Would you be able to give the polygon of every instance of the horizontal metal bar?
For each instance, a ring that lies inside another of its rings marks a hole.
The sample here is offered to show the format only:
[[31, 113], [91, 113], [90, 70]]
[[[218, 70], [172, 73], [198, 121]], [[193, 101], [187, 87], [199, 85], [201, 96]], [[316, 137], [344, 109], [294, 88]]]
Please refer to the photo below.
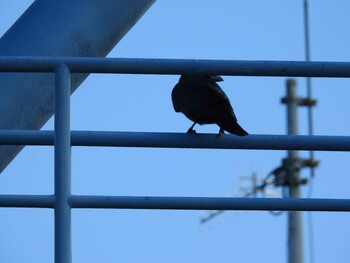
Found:
[[[157, 209], [180, 210], [263, 210], [290, 211], [319, 211], [342, 212], [350, 212], [350, 199], [305, 199], [283, 198], [232, 198], [210, 197], [179, 197], [133, 196], [98, 196], [72, 195], [68, 197], [71, 208], [112, 209]], [[54, 204], [56, 200], [55, 195], [0, 195], [0, 207], [7, 208], [54, 208]]]
[[0, 72], [53, 72], [58, 65], [63, 64], [67, 65], [72, 73], [113, 73], [136, 74], [212, 74], [242, 76], [285, 76], [324, 77], [350, 77], [350, 62], [315, 62], [293, 61], [251, 61], [229, 60], [205, 60], [183, 59], [152, 59], [130, 58], [108, 58], [86, 57], [32, 57], [0, 56]]
[[[172, 133], [134, 132], [118, 132], [96, 131], [71, 131], [71, 142], [72, 146], [90, 146], [125, 147], [140, 147], [163, 148], [187, 148], [210, 149], [243, 149], [266, 150], [304, 150], [327, 151], [350, 151], [350, 136], [319, 136], [285, 135], [251, 135], [243, 137], [227, 134], [221, 135], [221, 137], [216, 134], [202, 134]], [[0, 130], [0, 145], [53, 145], [54, 141], [54, 131]]]
[[350, 200], [344, 199], [313, 199], [279, 198], [230, 198], [208, 197], [160, 197], [144, 196], [140, 197], [114, 196], [82, 196], [76, 195], [69, 198], [70, 202], [72, 208], [91, 208], [124, 209], [160, 209], [183, 210], [264, 210], [287, 211], [328, 211], [339, 212], [350, 211]]
[[56, 199], [54, 195], [0, 195], [0, 207], [4, 207], [25, 208], [54, 208], [55, 201]]

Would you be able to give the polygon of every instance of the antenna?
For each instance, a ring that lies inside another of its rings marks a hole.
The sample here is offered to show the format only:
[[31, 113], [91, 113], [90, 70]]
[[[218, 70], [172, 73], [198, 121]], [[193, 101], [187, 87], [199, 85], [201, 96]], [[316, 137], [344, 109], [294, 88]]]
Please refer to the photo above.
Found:
[[[271, 190], [272, 189], [267, 189], [267, 186], [271, 185], [275, 185], [273, 180], [271, 180], [271, 173], [267, 175], [264, 179], [260, 178], [258, 178], [255, 172], [250, 176], [243, 176], [239, 177], [240, 183], [240, 185], [238, 189], [239, 191], [239, 196], [244, 197], [257, 197], [258, 193], [262, 193], [265, 197], [267, 195], [271, 196], [275, 195], [275, 191]], [[209, 212], [207, 216], [200, 219], [200, 224], [204, 224], [212, 220], [218, 216], [225, 212], [225, 210], [220, 210], [213, 212]], [[246, 182], [250, 183], [249, 187], [245, 185]]]

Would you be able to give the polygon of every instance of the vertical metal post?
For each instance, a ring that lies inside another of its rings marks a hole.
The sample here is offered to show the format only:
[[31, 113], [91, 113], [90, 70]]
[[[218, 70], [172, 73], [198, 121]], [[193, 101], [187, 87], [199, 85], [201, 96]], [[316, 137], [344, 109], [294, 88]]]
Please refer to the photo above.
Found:
[[55, 72], [55, 195], [56, 199], [55, 210], [55, 263], [71, 263], [71, 208], [68, 202], [68, 198], [71, 193], [71, 153], [70, 130], [70, 105], [71, 75], [68, 67], [64, 65], [60, 65]]
[[[292, 211], [288, 213], [288, 263], [303, 263], [303, 247], [302, 224], [302, 213], [299, 211]], [[286, 85], [287, 83], [287, 127], [288, 135], [294, 135], [298, 134], [298, 113], [297, 115], [298, 99], [296, 93], [296, 81], [293, 79], [288, 79]], [[287, 165], [289, 188], [289, 198], [301, 198], [299, 179], [298, 156], [298, 151], [290, 150], [292, 151], [288, 151]]]

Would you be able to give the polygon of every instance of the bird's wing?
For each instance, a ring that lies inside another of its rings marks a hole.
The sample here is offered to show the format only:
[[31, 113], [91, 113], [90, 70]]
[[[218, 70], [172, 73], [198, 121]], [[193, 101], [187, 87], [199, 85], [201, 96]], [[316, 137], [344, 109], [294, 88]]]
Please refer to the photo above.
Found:
[[229, 115], [229, 119], [233, 117], [237, 122], [237, 119], [235, 115], [229, 99], [225, 93], [216, 82], [211, 82], [206, 84], [206, 88], [202, 89], [201, 93], [204, 98], [206, 102], [206, 107], [209, 113], [211, 111], [216, 111], [217, 113], [221, 113], [223, 117], [225, 117]]
[[179, 112], [180, 111], [184, 113], [197, 113], [203, 116], [212, 117], [221, 117], [225, 119], [228, 118], [232, 119], [232, 118], [236, 119], [228, 97], [216, 82], [212, 81], [204, 80], [187, 80], [179, 82], [174, 88], [172, 94], [172, 98], [175, 111]]

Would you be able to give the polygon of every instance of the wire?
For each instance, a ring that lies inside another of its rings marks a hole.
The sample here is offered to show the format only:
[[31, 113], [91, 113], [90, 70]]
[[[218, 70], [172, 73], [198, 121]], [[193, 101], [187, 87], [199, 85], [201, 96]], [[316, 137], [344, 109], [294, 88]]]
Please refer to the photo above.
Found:
[[[306, 61], [310, 61], [310, 42], [309, 21], [309, 17], [308, 0], [304, 0], [304, 22], [305, 44], [305, 51]], [[307, 215], [308, 226], [309, 238], [309, 243], [310, 263], [315, 263], [314, 240], [312, 212], [308, 212]], [[315, 169], [312, 165], [310, 168], [310, 176], [308, 192], [307, 197], [311, 198], [313, 190], [315, 173]], [[308, 106], [308, 129], [309, 135], [313, 135], [314, 131], [313, 130], [313, 117], [312, 106]], [[310, 100], [312, 96], [312, 85], [311, 78], [306, 78], [307, 92], [307, 96]], [[314, 152], [310, 150], [309, 156], [311, 161], [315, 160], [314, 159]]]
[[214, 212], [213, 212], [208, 215], [207, 217], [201, 218], [200, 223], [200, 224], [204, 224], [216, 217], [225, 211], [226, 210], [219, 210]]
[[307, 198], [312, 198], [314, 187], [314, 177], [311, 177], [311, 175], [308, 181], [308, 187], [307, 194]]

